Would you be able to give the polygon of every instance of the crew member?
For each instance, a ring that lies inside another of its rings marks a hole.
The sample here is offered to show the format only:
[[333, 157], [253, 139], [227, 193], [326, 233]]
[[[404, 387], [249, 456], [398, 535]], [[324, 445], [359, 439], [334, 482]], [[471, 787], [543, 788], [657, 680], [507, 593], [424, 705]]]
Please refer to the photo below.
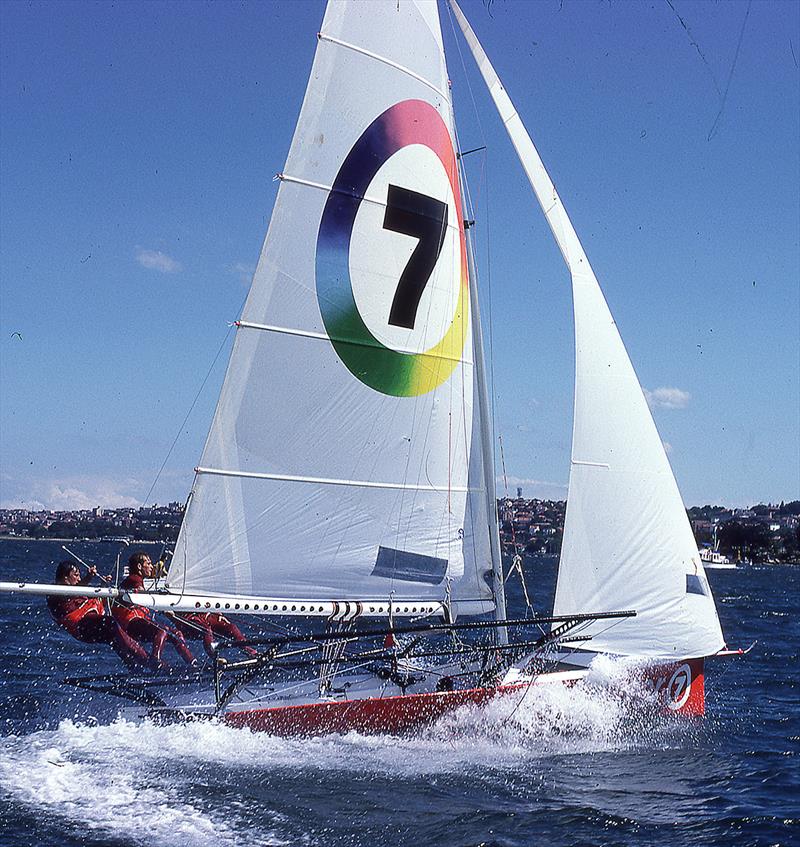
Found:
[[[130, 666], [147, 662], [148, 655], [136, 641], [132, 639], [106, 611], [105, 605], [99, 597], [50, 595], [46, 598], [49, 611], [57, 623], [62, 626], [76, 639], [85, 643], [102, 643], [109, 644], [123, 661]], [[76, 564], [68, 559], [59, 563], [55, 577], [56, 584], [75, 586], [89, 584], [97, 574], [97, 568], [90, 566], [85, 577], [81, 578], [80, 572]]]
[[[215, 658], [215, 640], [221, 638], [228, 640], [236, 644], [245, 645], [247, 640], [239, 628], [223, 615], [213, 612], [189, 612], [187, 613], [175, 613], [169, 614], [175, 626], [187, 639], [196, 640], [202, 639], [205, 651], [210, 657]], [[258, 651], [251, 646], [242, 646], [241, 650], [252, 657], [258, 655]]]
[[[116, 603], [113, 608], [113, 614], [115, 619], [128, 635], [140, 642], [151, 643], [150, 661], [157, 669], [162, 666], [161, 656], [165, 642], [169, 641], [186, 664], [192, 667], [197, 666], [197, 661], [187, 647], [183, 635], [171, 627], [156, 624], [148, 610], [140, 606]], [[147, 554], [139, 552], [132, 555], [128, 563], [128, 575], [120, 586], [121, 590], [131, 593], [145, 591], [144, 580], [153, 578], [153, 566], [150, 558]]]

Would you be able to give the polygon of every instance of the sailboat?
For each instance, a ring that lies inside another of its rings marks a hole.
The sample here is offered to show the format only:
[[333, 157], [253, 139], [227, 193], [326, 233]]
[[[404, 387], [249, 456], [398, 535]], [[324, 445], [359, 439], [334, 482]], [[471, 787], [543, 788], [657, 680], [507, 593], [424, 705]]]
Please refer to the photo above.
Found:
[[736, 569], [738, 565], [719, 551], [718, 529], [715, 523], [713, 533], [713, 546], [700, 548], [699, 553], [701, 560], [706, 568], [719, 569]]
[[627, 658], [670, 711], [697, 716], [704, 711], [704, 660], [727, 652], [711, 593], [677, 486], [640, 385], [586, 255], [523, 122], [456, 1], [449, 2], [571, 274], [574, 304], [576, 364], [573, 441], [564, 539], [552, 616], [508, 619], [497, 519], [492, 431], [475, 266], [437, 0], [329, 0], [321, 27], [311, 74], [252, 286], [240, 319], [221, 394], [195, 476], [167, 578], [147, 593], [4, 582], [0, 588], [44, 594], [94, 594], [152, 610], [258, 615], [289, 629], [254, 643], [260, 653], [245, 658], [221, 644], [210, 673], [163, 679], [121, 675], [75, 679], [75, 685], [127, 698], [141, 717], [213, 717], [235, 726], [281, 733], [408, 730], [465, 704], [524, 693], [534, 685], [571, 685], [584, 678], [599, 655]]

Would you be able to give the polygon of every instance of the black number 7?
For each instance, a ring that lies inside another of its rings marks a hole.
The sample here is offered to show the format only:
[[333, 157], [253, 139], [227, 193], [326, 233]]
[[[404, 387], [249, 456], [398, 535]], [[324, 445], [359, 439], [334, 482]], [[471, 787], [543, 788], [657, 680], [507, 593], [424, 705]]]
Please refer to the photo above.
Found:
[[384, 229], [415, 237], [419, 241], [401, 275], [391, 306], [388, 323], [395, 326], [413, 329], [420, 300], [441, 252], [447, 228], [448, 210], [447, 204], [426, 195], [390, 184], [388, 188], [387, 204], [383, 225]]

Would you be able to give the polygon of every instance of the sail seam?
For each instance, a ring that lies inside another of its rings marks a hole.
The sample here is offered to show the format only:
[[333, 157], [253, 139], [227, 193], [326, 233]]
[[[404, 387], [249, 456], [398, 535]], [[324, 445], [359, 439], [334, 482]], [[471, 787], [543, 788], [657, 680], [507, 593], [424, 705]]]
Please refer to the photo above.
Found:
[[[260, 330], [301, 337], [366, 347], [381, 348], [379, 344], [366, 341], [333, 337], [323, 333], [306, 330], [288, 328], [241, 320], [236, 322], [236, 327]], [[426, 352], [418, 353], [415, 349], [395, 347], [396, 352], [436, 359], [454, 361], [469, 366], [474, 365], [472, 361], [464, 358]]]
[[[324, 478], [305, 476], [242, 471], [227, 469], [199, 467], [194, 469], [197, 474], [204, 474], [279, 481], [372, 488], [399, 490], [416, 490], [442, 492], [447, 490], [447, 485], [439, 486], [425, 484], [382, 482], [363, 480], [351, 480], [332, 478]], [[456, 487], [452, 486], [450, 490], [465, 493], [469, 491], [469, 487], [463, 486]]]
[[386, 57], [353, 44], [336, 38], [320, 32], [318, 36], [321, 41], [327, 41], [331, 43], [351, 50], [355, 52], [378, 61], [403, 73], [420, 82], [430, 88], [447, 101], [447, 95], [436, 85], [410, 69]]
[[609, 469], [610, 465], [608, 463], [604, 463], [587, 461], [583, 461], [575, 459], [572, 459], [571, 462], [574, 465], [578, 465], [602, 468]]

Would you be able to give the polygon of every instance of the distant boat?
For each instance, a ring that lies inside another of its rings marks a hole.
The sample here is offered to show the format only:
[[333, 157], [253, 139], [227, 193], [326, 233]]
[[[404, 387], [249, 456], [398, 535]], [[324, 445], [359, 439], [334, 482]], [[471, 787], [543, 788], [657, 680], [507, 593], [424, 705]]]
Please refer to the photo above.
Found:
[[706, 569], [737, 569], [737, 564], [731, 561], [717, 550], [710, 548], [699, 548], [699, 555]]
[[[713, 598], [673, 473], [642, 390], [589, 261], [532, 140], [455, 0], [450, 3], [571, 274], [575, 322], [576, 377], [569, 495], [552, 617], [507, 619], [496, 505], [492, 430], [470, 227], [437, 4], [431, 0], [331, 0], [321, 27], [310, 79], [259, 263], [243, 312], [224, 382], [163, 589], [129, 594], [109, 587], [91, 593], [158, 611], [301, 617], [300, 627], [258, 643], [259, 656], [243, 658], [226, 650], [215, 658], [213, 678], [83, 678], [73, 684], [135, 700], [137, 715], [215, 717], [235, 726], [289, 734], [357, 730], [402, 732], [456, 708], [546, 684], [571, 684], [585, 677], [597, 655], [629, 658], [673, 713], [704, 713], [704, 658], [727, 653]], [[1, 584], [0, 589], [62, 595], [90, 593], [87, 587]], [[461, 639], [470, 633], [489, 635], [480, 641]]]
[[98, 540], [102, 543], [115, 543], [130, 544], [130, 539], [125, 536], [103, 536]]
[[717, 569], [736, 569], [738, 565], [729, 559], [723, 554], [719, 552], [719, 543], [716, 524], [715, 523], [713, 534], [713, 545], [710, 547], [704, 547], [699, 549], [699, 553], [701, 560], [706, 568]]

